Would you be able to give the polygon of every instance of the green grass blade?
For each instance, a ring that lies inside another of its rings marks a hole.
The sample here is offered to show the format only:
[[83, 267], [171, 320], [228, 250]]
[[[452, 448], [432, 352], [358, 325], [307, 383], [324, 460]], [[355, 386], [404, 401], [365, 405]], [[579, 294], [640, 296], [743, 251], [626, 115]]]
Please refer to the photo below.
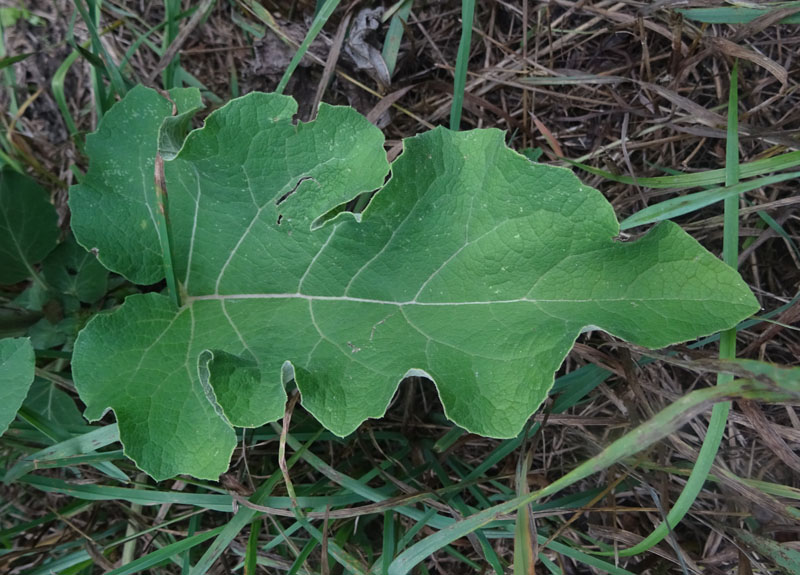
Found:
[[22, 53], [12, 56], [0, 58], [0, 70], [1, 70], [16, 63], [24, 60], [34, 53]]
[[[100, 40], [97, 28], [99, 21], [100, 10], [99, 1], [96, 4], [94, 0], [87, 0], [88, 8], [83, 4], [83, 0], [75, 0], [74, 3], [90, 34], [91, 42], [95, 55], [101, 56], [104, 69], [110, 79], [113, 89], [120, 97], [124, 96], [127, 91], [126, 84], [122, 77], [119, 68], [116, 66]], [[102, 79], [98, 78], [101, 84]]]
[[339, 4], [339, 0], [326, 0], [317, 13], [306, 36], [290, 62], [275, 91], [277, 94], [282, 94], [293, 73], [309, 48], [333, 12]]
[[273, 31], [279, 39], [287, 45], [291, 45], [289, 40], [280, 28], [279, 25], [270, 12], [265, 9], [257, 0], [238, 0], [239, 3], [269, 29]]
[[[355, 557], [347, 552], [339, 545], [329, 538], [327, 539], [327, 549], [328, 555], [334, 558], [346, 571], [355, 575], [368, 575], [368, 568], [364, 565]], [[321, 543], [323, 539], [323, 533], [302, 516], [298, 516], [297, 519], [303, 527], [317, 542]], [[320, 561], [327, 561], [327, 557], [322, 557]]]
[[248, 35], [253, 37], [254, 39], [261, 40], [264, 36], [266, 32], [266, 27], [262, 25], [248, 20], [240, 11], [233, 11], [231, 21]]
[[[785, 485], [740, 477], [726, 470], [721, 470], [720, 474], [726, 478], [758, 490], [767, 495], [790, 499], [796, 501], [800, 501], [800, 489]], [[663, 466], [657, 465], [651, 462], [642, 462], [640, 467], [681, 476], [688, 476], [692, 470], [673, 466]], [[708, 478], [709, 481], [716, 483], [722, 483], [722, 478], [712, 474]], [[797, 512], [791, 511], [792, 507], [786, 506], [787, 513], [797, 516]]]
[[[6, 474], [3, 480], [6, 484], [16, 480], [37, 468], [48, 467], [47, 463], [53, 460], [60, 460], [74, 456], [89, 454], [119, 440], [119, 432], [116, 424], [111, 424], [63, 441], [27, 456], [15, 464]], [[124, 482], [128, 482], [128, 477], [123, 474], [115, 478]]]
[[[24, 406], [18, 411], [18, 416], [36, 429], [55, 442], [63, 442], [73, 438], [73, 434], [58, 423], [54, 421], [48, 420]], [[118, 467], [109, 461], [102, 461], [98, 463], [91, 463], [92, 466], [103, 474], [113, 479], [124, 482], [128, 482], [129, 480], [126, 474], [121, 471]], [[86, 425], [87, 430], [92, 428]]]
[[[750, 6], [723, 6], [725, 7], [693, 8], [678, 10], [685, 18], [703, 23], [714, 24], [746, 24], [766, 15], [771, 11], [770, 8], [758, 8]], [[800, 13], [795, 13], [782, 19], [779, 23], [784, 24], [795, 24], [800, 23]], [[775, 8], [783, 8], [793, 6], [800, 6], [800, 2], [784, 2]]]
[[[178, 16], [181, 11], [181, 0], [165, 0], [164, 4], [165, 8], [165, 14], [164, 19], [166, 26], [163, 38], [162, 49], [165, 53], [178, 35], [179, 29], [179, 20]], [[179, 56], [177, 53], [174, 58], [168, 63], [162, 73], [162, 84], [164, 88], [168, 90], [174, 87], [179, 87], [175, 82], [175, 75], [176, 69], [179, 64]]]
[[[535, 535], [532, 528], [533, 518], [529, 504], [518, 508], [515, 524], [513, 575], [535, 575], [535, 563], [536, 557], [534, 552], [535, 544]], [[527, 448], [522, 458], [518, 461], [516, 473], [516, 488], [518, 497], [524, 496], [529, 493], [528, 482], [528, 473], [530, 469], [532, 454], [531, 449]]]
[[399, 555], [391, 565], [388, 575], [404, 575], [422, 560], [452, 542], [492, 523], [499, 514], [511, 513], [523, 506], [556, 493], [583, 479], [641, 451], [679, 429], [690, 419], [706, 409], [711, 404], [727, 401], [731, 398], [758, 398], [762, 400], [775, 402], [795, 400], [800, 394], [800, 388], [795, 384], [773, 385], [754, 380], [738, 380], [725, 384], [697, 390], [677, 400], [646, 422], [614, 442], [597, 455], [582, 463], [573, 470], [542, 489], [481, 511], [465, 519], [458, 521], [415, 544]]
[[475, 0], [462, 0], [462, 28], [457, 57], [455, 72], [453, 100], [451, 109], [450, 120], [450, 129], [457, 131], [460, 127], [468, 66], [471, 47], [471, 40], [474, 17], [475, 5]]
[[[578, 162], [565, 159], [569, 164], [592, 174], [601, 176], [612, 181], [656, 189], [670, 188], [679, 189], [708, 186], [723, 183], [726, 179], [726, 172], [725, 168], [692, 173], [680, 173], [676, 175], [661, 176], [646, 178], [636, 178], [635, 182], [630, 176], [619, 175]], [[796, 167], [800, 164], [800, 151], [795, 151], [754, 161], [740, 165], [740, 178], [749, 178]]]
[[[410, 543], [420, 530], [422, 530], [428, 523], [432, 517], [436, 514], [436, 510], [433, 508], [429, 508], [409, 530], [401, 537], [396, 546], [397, 551], [403, 550]], [[388, 570], [384, 572], [388, 572]]]
[[[36, 469], [54, 469], [81, 465], [86, 464], [93, 464], [105, 463], [113, 461], [129, 461], [126, 457], [122, 449], [109, 451], [98, 453], [91, 453], [58, 458], [53, 458], [36, 463]], [[121, 471], [112, 478], [122, 481], [127, 481], [127, 477]]]
[[389, 28], [387, 32], [382, 51], [382, 56], [386, 64], [390, 77], [392, 76], [396, 67], [397, 58], [402, 41], [404, 29], [414, 0], [401, 0], [401, 3], [391, 18]]
[[214, 104], [222, 105], [224, 103], [222, 99], [210, 90], [205, 84], [198, 80], [195, 76], [188, 72], [182, 67], [178, 67], [175, 74], [180, 78], [176, 81], [183, 84], [188, 87], [194, 87], [200, 90], [204, 98]]
[[786, 574], [795, 574], [800, 573], [800, 552], [787, 545], [782, 545], [771, 538], [761, 537], [741, 529], [733, 529], [733, 533], [742, 541], [762, 555], [768, 558]]
[[[646, 551], [663, 540], [669, 533], [686, 515], [702, 489], [710, 472], [724, 434], [731, 402], [723, 402], [714, 406], [709, 423], [708, 429], [693, 469], [680, 495], [667, 516], [666, 522], [662, 523], [642, 541], [630, 548], [617, 552], [619, 556], [631, 556]], [[731, 75], [728, 109], [728, 119], [726, 149], [726, 185], [733, 187], [738, 183], [739, 176], [738, 155], [738, 63], [735, 63]], [[724, 199], [724, 216], [723, 260], [734, 269], [738, 267], [738, 194]], [[722, 360], [735, 358], [736, 338], [736, 328], [721, 333], [719, 356]], [[731, 384], [733, 375], [720, 373], [717, 378], [717, 387]]]
[[[189, 575], [191, 568], [191, 549], [187, 549], [182, 552], [181, 567], [181, 575]], [[201, 520], [201, 516], [199, 515], [193, 515], [190, 519], [186, 536], [191, 537], [195, 535], [200, 525]]]
[[72, 51], [68, 57], [63, 61], [54, 74], [51, 81], [51, 88], [52, 92], [70, 135], [75, 143], [82, 147], [82, 144], [77, 137], [78, 131], [76, 125], [67, 105], [64, 86], [66, 74], [80, 56], [80, 52]]
[[455, 444], [457, 440], [461, 438], [467, 432], [462, 428], [455, 426], [453, 426], [441, 437], [437, 440], [433, 447], [433, 451], [437, 453], [443, 453]]
[[760, 218], [784, 240], [795, 255], [800, 261], [800, 249], [786, 230], [775, 220], [767, 213], [759, 210], [758, 214]]
[[129, 64], [130, 60], [142, 44], [144, 44], [151, 48], [159, 58], [161, 55], [161, 51], [153, 43], [149, 41], [149, 37], [156, 32], [160, 31], [166, 24], [166, 20], [157, 25], [149, 28], [146, 32], [138, 33], [136, 39], [126, 51], [120, 63], [120, 67], [123, 68]]
[[[241, 506], [235, 515], [225, 526], [192, 569], [189, 575], [205, 575], [219, 557], [244, 527], [253, 521], [260, 513], [248, 507]], [[283, 479], [280, 473], [273, 473], [254, 493], [250, 498], [251, 502], [258, 505], [263, 505], [277, 484]], [[305, 444], [298, 449], [287, 462], [287, 466], [290, 470], [301, 456], [316, 440], [319, 434], [316, 434]]]
[[136, 489], [103, 485], [83, 484], [70, 483], [60, 479], [34, 475], [30, 475], [17, 480], [45, 492], [59, 493], [71, 496], [79, 499], [101, 501], [121, 500], [136, 504], [145, 505], [179, 504], [217, 511], [228, 512], [232, 511], [232, 499], [229, 495], [201, 493], [187, 493], [167, 490], [161, 491], [150, 489]]
[[[79, 540], [74, 540], [57, 546], [48, 550], [48, 554], [55, 558], [47, 561], [41, 566], [24, 571], [25, 575], [51, 575], [55, 573], [66, 575], [73, 573], [85, 573], [86, 568], [90, 569], [94, 563], [86, 550], [82, 548], [80, 551], [63, 554], [66, 551], [81, 547], [83, 543]], [[124, 527], [124, 523], [118, 523], [115, 527], [93, 534], [93, 537], [99, 540], [115, 534]]]
[[[612, 575], [634, 575], [634, 573], [625, 569], [621, 568], [598, 557], [593, 556], [558, 541], [552, 541], [547, 546], [547, 548], [588, 566], [593, 567], [600, 573], [606, 573]], [[541, 535], [537, 537], [541, 543], [546, 543], [546, 537]], [[546, 557], [540, 553], [539, 558], [540, 561]]]
[[176, 556], [201, 544], [217, 535], [223, 530], [223, 525], [216, 528], [175, 542], [165, 546], [158, 550], [143, 556], [121, 567], [108, 572], [107, 575], [131, 575], [157, 565], [168, 559]]
[[[466, 505], [460, 492], [461, 490], [458, 485], [453, 483], [437, 458], [433, 457], [429, 457], [428, 462], [438, 477], [443, 486], [447, 488], [450, 487], [459, 488], [453, 495], [447, 498], [447, 503], [460, 514], [464, 516], [469, 515], [472, 510]], [[480, 546], [482, 552], [485, 559], [492, 567], [497, 575], [503, 575], [504, 569], [497, 554], [489, 542], [485, 534], [482, 530], [477, 530], [474, 534], [475, 539]], [[481, 501], [483, 495], [472, 487], [470, 490], [475, 498], [487, 508], [490, 504], [485, 499]], [[466, 483], [463, 480], [459, 483], [463, 486]], [[453, 464], [451, 461], [451, 468]]]
[[[2, 83], [0, 86], [5, 89], [8, 100], [6, 113], [10, 116], [16, 115], [18, 111], [18, 107], [15, 88], [16, 80], [14, 70], [10, 65], [6, 65], [1, 69], [2, 73]], [[17, 172], [24, 173], [23, 166], [12, 157], [14, 147], [7, 139], [4, 133], [0, 133], [0, 169], [4, 165], [8, 165]], [[6, 62], [7, 57], [5, 49], [5, 29], [0, 18], [0, 59]]]
[[[726, 147], [726, 186], [733, 187], [739, 184], [740, 176], [739, 166], [738, 135], [738, 61], [734, 61], [730, 82]], [[723, 248], [723, 260], [734, 269], [738, 269], [739, 217], [739, 198], [735, 196], [727, 196], [724, 200], [724, 225]], [[728, 330], [728, 333], [733, 335], [733, 346], [735, 349], [735, 330]], [[719, 359], [731, 359], [736, 356], [733, 348], [731, 357], [722, 357]]]
[[723, 200], [727, 203], [729, 200], [738, 202], [738, 195], [766, 186], [792, 179], [800, 178], [800, 171], [796, 171], [757, 179], [742, 183], [738, 183], [725, 186], [670, 199], [647, 207], [627, 218], [620, 223], [620, 229], [624, 230], [676, 217], [693, 212]]
[[542, 564], [546, 567], [549, 572], [554, 575], [563, 575], [563, 571], [551, 560], [544, 556], [540, 556], [539, 560], [540, 560]]
[[295, 575], [296, 573], [303, 572], [302, 569], [304, 563], [314, 550], [319, 546], [319, 542], [314, 539], [310, 539], [297, 556], [291, 567], [287, 572], [287, 575]]
[[57, 519], [65, 518], [69, 518], [86, 510], [92, 503], [88, 501], [74, 500], [57, 510], [49, 513], [38, 518], [6, 529], [0, 530], [0, 540], [8, 539], [19, 535], [29, 530]]
[[259, 535], [262, 523], [262, 522], [257, 520], [252, 522], [245, 551], [244, 572], [245, 575], [255, 575], [257, 567]]
[[[3, 77], [3, 83], [7, 89], [8, 103], [8, 111], [9, 115], [16, 115], [18, 110], [18, 105], [15, 91], [13, 88], [16, 84], [15, 70], [9, 66], [14, 62], [10, 62], [2, 67]], [[5, 49], [6, 41], [6, 34], [2, 19], [0, 19], [0, 57], [4, 60], [16, 58], [14, 56], [8, 57]], [[5, 138], [0, 138], [0, 142], [5, 143]]]
[[380, 561], [382, 566], [381, 572], [383, 573], [387, 572], [389, 566], [394, 556], [395, 550], [395, 528], [394, 513], [391, 511], [384, 511], [383, 526], [382, 551]]
[[231, 96], [229, 96], [233, 99], [240, 97], [240, 92], [238, 76], [236, 65], [234, 61], [231, 61], [229, 71], [229, 84]]
[[[367, 500], [378, 503], [391, 498], [380, 490], [366, 485], [366, 481], [362, 481], [341, 473], [326, 463], [321, 458], [310, 452], [301, 452], [304, 460], [315, 469], [339, 485], [357, 494]], [[395, 508], [396, 512], [416, 520], [423, 516], [423, 512], [411, 507], [404, 506]], [[452, 523], [452, 519], [438, 514], [427, 523], [432, 527], [442, 528]], [[291, 434], [287, 434], [287, 444], [293, 449], [297, 451], [303, 446]]]

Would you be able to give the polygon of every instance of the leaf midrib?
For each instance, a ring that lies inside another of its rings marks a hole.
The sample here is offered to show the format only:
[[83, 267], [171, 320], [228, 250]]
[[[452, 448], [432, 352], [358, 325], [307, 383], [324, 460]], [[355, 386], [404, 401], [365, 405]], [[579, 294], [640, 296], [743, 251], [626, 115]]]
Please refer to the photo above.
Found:
[[391, 305], [399, 307], [412, 306], [449, 307], [521, 303], [541, 304], [546, 303], [593, 303], [626, 302], [677, 301], [706, 301], [732, 303], [727, 300], [721, 300], [713, 298], [700, 298], [688, 299], [684, 296], [676, 297], [633, 298], [629, 297], [608, 298], [574, 299], [545, 299], [520, 298], [501, 300], [463, 301], [448, 301], [432, 302], [409, 300], [402, 302], [346, 296], [328, 296], [297, 293], [266, 293], [260, 294], [251, 293], [247, 294], [212, 294], [186, 297], [185, 300], [188, 305], [196, 301], [217, 301], [240, 300], [300, 299], [310, 301], [336, 301], [340, 302]]

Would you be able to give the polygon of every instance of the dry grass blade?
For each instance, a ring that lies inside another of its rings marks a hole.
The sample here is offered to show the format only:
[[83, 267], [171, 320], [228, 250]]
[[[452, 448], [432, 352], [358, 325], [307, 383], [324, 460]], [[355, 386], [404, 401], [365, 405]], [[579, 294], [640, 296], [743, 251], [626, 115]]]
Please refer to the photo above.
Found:
[[788, 73], [784, 67], [769, 58], [745, 48], [725, 38], [713, 37], [706, 40], [712, 48], [721, 52], [733, 58], [738, 58], [750, 61], [767, 70], [785, 87], [788, 82]]
[[780, 6], [772, 7], [769, 11], [753, 20], [749, 23], [741, 27], [734, 36], [735, 40], [740, 41], [757, 34], [787, 18], [796, 14], [800, 13], [800, 5], [788, 5], [786, 6]]
[[295, 492], [288, 468], [286, 458], [286, 442], [293, 412], [300, 398], [299, 392], [295, 391], [288, 401], [283, 420], [282, 425], [279, 444], [278, 461], [282, 476], [289, 496], [292, 500], [293, 513], [298, 513], [300, 509], [296, 497]]
[[316, 113], [323, 98], [327, 86], [335, 70], [352, 15], [349, 11], [344, 17], [340, 23], [335, 36], [328, 55], [312, 106], [313, 113]]
[[800, 474], [800, 457], [794, 452], [780, 435], [775, 433], [772, 425], [767, 418], [764, 413], [755, 402], [745, 400], [738, 403], [745, 416], [750, 420], [753, 430], [756, 430], [764, 443], [779, 459], [797, 473]]
[[400, 100], [405, 94], [416, 87], [416, 83], [411, 85], [397, 90], [381, 98], [379, 102], [371, 109], [367, 115], [367, 119], [372, 123], [376, 123], [381, 116], [396, 102]]

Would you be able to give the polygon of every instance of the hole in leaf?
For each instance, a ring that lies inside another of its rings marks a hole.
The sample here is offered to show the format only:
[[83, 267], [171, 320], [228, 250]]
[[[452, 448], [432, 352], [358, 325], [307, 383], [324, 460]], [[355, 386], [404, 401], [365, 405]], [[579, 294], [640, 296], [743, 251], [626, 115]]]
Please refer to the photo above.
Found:
[[310, 180], [315, 181], [313, 177], [307, 176], [301, 177], [290, 191], [283, 195], [275, 202], [276, 206], [280, 205], [289, 197], [296, 192], [299, 187], [306, 181]]
[[328, 222], [343, 212], [348, 212], [354, 214], [358, 222], [360, 215], [373, 199], [375, 194], [379, 192], [381, 188], [377, 188], [368, 192], [365, 192], [346, 202], [336, 206], [317, 218], [312, 223], [311, 229], [314, 230], [321, 228]]
[[279, 214], [276, 223], [278, 224], [276, 225], [281, 225], [282, 217], [283, 219], [283, 214]]

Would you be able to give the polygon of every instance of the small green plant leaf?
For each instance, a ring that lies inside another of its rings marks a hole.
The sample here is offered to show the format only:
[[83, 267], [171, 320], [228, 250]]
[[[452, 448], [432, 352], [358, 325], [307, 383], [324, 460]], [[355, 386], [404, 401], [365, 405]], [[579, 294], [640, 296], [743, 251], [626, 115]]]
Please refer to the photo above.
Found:
[[66, 342], [75, 337], [76, 329], [76, 319], [69, 317], [53, 322], [46, 318], [42, 318], [27, 331], [32, 344], [37, 349], [49, 349], [64, 345]]
[[532, 148], [528, 147], [521, 150], [520, 149], [520, 153], [533, 162], [537, 162], [540, 159], [544, 152], [542, 148], [538, 147]]
[[85, 427], [86, 423], [74, 401], [70, 395], [60, 389], [53, 383], [36, 377], [24, 401], [24, 406], [48, 420], [65, 427]]
[[[505, 147], [500, 130], [456, 133], [441, 128], [407, 140], [388, 181], [382, 134], [351, 109], [322, 105], [315, 122], [293, 125], [294, 100], [279, 95], [249, 94], [210, 114], [204, 127], [189, 134], [175, 159], [165, 162], [174, 271], [180, 283], [182, 307], [158, 293], [130, 296], [117, 311], [95, 317], [79, 335], [74, 351], [73, 376], [90, 420], [100, 418], [109, 407], [116, 412], [126, 453], [156, 479], [184, 473], [211, 479], [225, 471], [236, 440], [231, 425], [255, 426], [281, 417], [286, 396], [282, 385], [294, 378], [306, 406], [333, 433], [346, 436], [368, 417], [381, 417], [403, 377], [420, 374], [434, 380], [449, 418], [470, 431], [494, 437], [513, 437], [547, 396], [555, 372], [583, 329], [599, 328], [640, 345], [658, 347], [728, 328], [758, 309], [757, 302], [739, 276], [671, 222], [661, 223], [635, 243], [618, 242], [619, 225], [611, 207], [598, 191], [584, 186], [569, 170], [533, 163]], [[132, 262], [141, 243], [125, 235], [149, 234], [147, 227], [123, 226], [128, 217], [110, 203], [104, 218], [95, 221], [99, 253], [123, 250], [114, 257]], [[384, 185], [361, 216], [340, 210], [342, 203]], [[122, 117], [137, 111], [146, 89], [136, 89], [108, 114]], [[105, 122], [95, 140], [108, 142], [103, 158], [124, 155], [126, 141], [114, 141]], [[133, 140], [157, 142], [159, 126], [137, 124]], [[122, 201], [128, 209], [144, 196], [127, 186], [108, 195], [135, 194]], [[108, 181], [103, 169], [91, 166], [96, 181]]]
[[70, 237], [53, 251], [43, 263], [42, 270], [45, 278], [50, 286], [63, 294], [75, 297], [85, 303], [93, 303], [100, 299], [107, 292], [108, 272], [98, 261], [96, 257], [82, 248]]
[[55, 248], [59, 233], [57, 222], [57, 214], [46, 193], [34, 180], [6, 166], [0, 169], [0, 284], [12, 284], [37, 275], [33, 266], [41, 261]]
[[0, 339], [0, 436], [6, 431], [23, 402], [34, 379], [35, 357], [33, 348], [28, 338]]
[[14, 305], [32, 311], [42, 311], [45, 306], [52, 296], [51, 290], [47, 286], [40, 282], [33, 282], [18, 296], [14, 300]]

